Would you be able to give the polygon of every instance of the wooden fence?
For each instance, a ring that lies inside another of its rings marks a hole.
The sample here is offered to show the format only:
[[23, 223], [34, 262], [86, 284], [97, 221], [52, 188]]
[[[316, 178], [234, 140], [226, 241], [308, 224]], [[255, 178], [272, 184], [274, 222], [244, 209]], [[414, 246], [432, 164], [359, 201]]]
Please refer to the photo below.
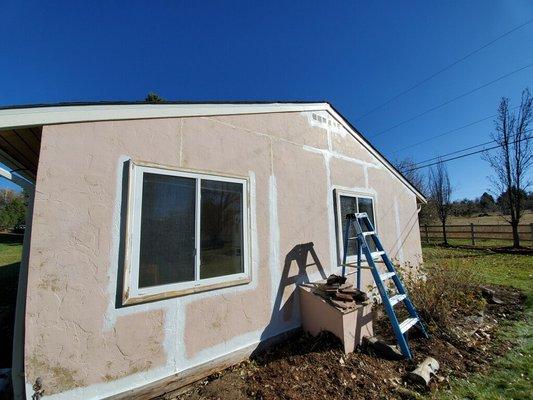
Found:
[[[459, 239], [463, 241], [467, 241], [469, 244], [476, 245], [476, 242], [481, 242], [489, 240], [499, 241], [503, 242], [508, 241], [512, 242], [513, 238], [511, 225], [488, 225], [471, 224], [467, 225], [446, 225], [446, 233], [448, 240]], [[428, 243], [442, 241], [443, 239], [442, 225], [421, 225], [420, 230], [422, 241]], [[520, 242], [529, 246], [533, 245], [533, 223], [529, 224], [523, 224], [518, 227]]]

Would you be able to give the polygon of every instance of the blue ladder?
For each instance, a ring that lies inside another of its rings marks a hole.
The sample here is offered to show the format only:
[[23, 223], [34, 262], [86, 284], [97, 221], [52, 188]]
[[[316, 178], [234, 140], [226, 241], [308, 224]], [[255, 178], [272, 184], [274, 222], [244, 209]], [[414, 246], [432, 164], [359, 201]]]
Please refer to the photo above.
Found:
[[[419, 316], [408, 295], [394, 267], [382, 245], [375, 231], [373, 226], [366, 213], [346, 214], [346, 223], [344, 231], [344, 248], [342, 268], [342, 276], [345, 277], [346, 267], [356, 267], [357, 288], [361, 290], [361, 271], [364, 267], [370, 269], [379, 292], [387, 314], [391, 322], [393, 330], [403, 356], [409, 359], [413, 358], [406, 337], [407, 331], [414, 326], [418, 326], [423, 335], [427, 338], [428, 335]], [[348, 243], [352, 240], [357, 240], [357, 260], [356, 264], [347, 264]], [[410, 316], [400, 324], [394, 310], [394, 306], [402, 301]], [[391, 278], [396, 288], [397, 293], [390, 297], [384, 284], [389, 279]], [[376, 266], [377, 258], [381, 257], [382, 261], [386, 267], [386, 272], [381, 273]], [[376, 251], [372, 252], [367, 242], [367, 237], [372, 238]], [[369, 267], [361, 266], [363, 253]], [[350, 237], [350, 226], [355, 233], [355, 237]]]

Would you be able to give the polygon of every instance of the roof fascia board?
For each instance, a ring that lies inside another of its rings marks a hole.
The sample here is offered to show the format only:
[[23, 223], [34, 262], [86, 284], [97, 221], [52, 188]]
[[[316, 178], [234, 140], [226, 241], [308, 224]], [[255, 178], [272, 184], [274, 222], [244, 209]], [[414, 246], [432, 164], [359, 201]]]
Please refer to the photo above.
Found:
[[248, 114], [315, 111], [325, 110], [330, 106], [326, 103], [273, 103], [269, 104], [183, 104], [177, 105], [173, 104], [111, 105], [94, 105], [72, 106], [43, 107], [0, 110], [0, 129], [28, 127], [57, 124], [117, 120], [128, 120], [162, 118]]
[[409, 182], [393, 167], [391, 163], [370, 145], [367, 140], [362, 137], [360, 133], [353, 129], [351, 125], [345, 120], [343, 116], [338, 113], [335, 109], [328, 104], [327, 110], [333, 118], [335, 118], [337, 122], [341, 123], [346, 130], [361, 144], [372, 154], [395, 176], [415, 194], [419, 200], [426, 204], [427, 200], [423, 194], [421, 193]]
[[11, 129], [58, 124], [118, 120], [128, 120], [185, 117], [255, 114], [289, 112], [326, 111], [341, 124], [359, 142], [380, 161], [395, 176], [415, 194], [423, 203], [427, 203], [426, 198], [399, 173], [386, 158], [379, 153], [362, 135], [353, 128], [350, 123], [327, 102], [320, 103], [285, 103], [241, 104], [232, 103], [224, 104], [144, 104], [90, 105], [58, 106], [5, 109], [0, 111], [0, 129]]

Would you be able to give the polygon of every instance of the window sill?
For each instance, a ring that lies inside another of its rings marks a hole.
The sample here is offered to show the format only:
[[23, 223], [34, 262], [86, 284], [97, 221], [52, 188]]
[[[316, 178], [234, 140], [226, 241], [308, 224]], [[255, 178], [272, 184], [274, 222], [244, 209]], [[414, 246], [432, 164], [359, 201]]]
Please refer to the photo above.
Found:
[[139, 293], [132, 294], [128, 289], [124, 292], [123, 297], [122, 305], [126, 306], [162, 300], [189, 295], [191, 294], [198, 293], [234, 286], [249, 284], [251, 281], [251, 276], [247, 276], [243, 277], [239, 277], [229, 280], [212, 283], [199, 284], [177, 289], [162, 291], [163, 292], [145, 294]]

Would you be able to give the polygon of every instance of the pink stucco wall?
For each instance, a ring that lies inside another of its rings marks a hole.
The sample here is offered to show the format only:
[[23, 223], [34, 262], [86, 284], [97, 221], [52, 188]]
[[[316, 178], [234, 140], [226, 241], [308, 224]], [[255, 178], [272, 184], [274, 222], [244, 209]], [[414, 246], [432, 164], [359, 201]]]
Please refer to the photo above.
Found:
[[[294, 293], [295, 283], [336, 272], [337, 254], [332, 190], [337, 187], [372, 195], [376, 200], [378, 227], [385, 245], [399, 262], [416, 266], [422, 261], [415, 195], [341, 127], [316, 122], [309, 113], [269, 114], [86, 123], [43, 127], [40, 162], [36, 186], [29, 268], [25, 348], [26, 383], [30, 386], [38, 376], [42, 378], [46, 394], [59, 398], [102, 398], [195, 367], [215, 358], [274, 336], [299, 325], [298, 303]], [[129, 159], [182, 168], [248, 177], [250, 181], [252, 280], [249, 284], [127, 307], [117, 307], [117, 281], [120, 277], [120, 238], [123, 164]]]

